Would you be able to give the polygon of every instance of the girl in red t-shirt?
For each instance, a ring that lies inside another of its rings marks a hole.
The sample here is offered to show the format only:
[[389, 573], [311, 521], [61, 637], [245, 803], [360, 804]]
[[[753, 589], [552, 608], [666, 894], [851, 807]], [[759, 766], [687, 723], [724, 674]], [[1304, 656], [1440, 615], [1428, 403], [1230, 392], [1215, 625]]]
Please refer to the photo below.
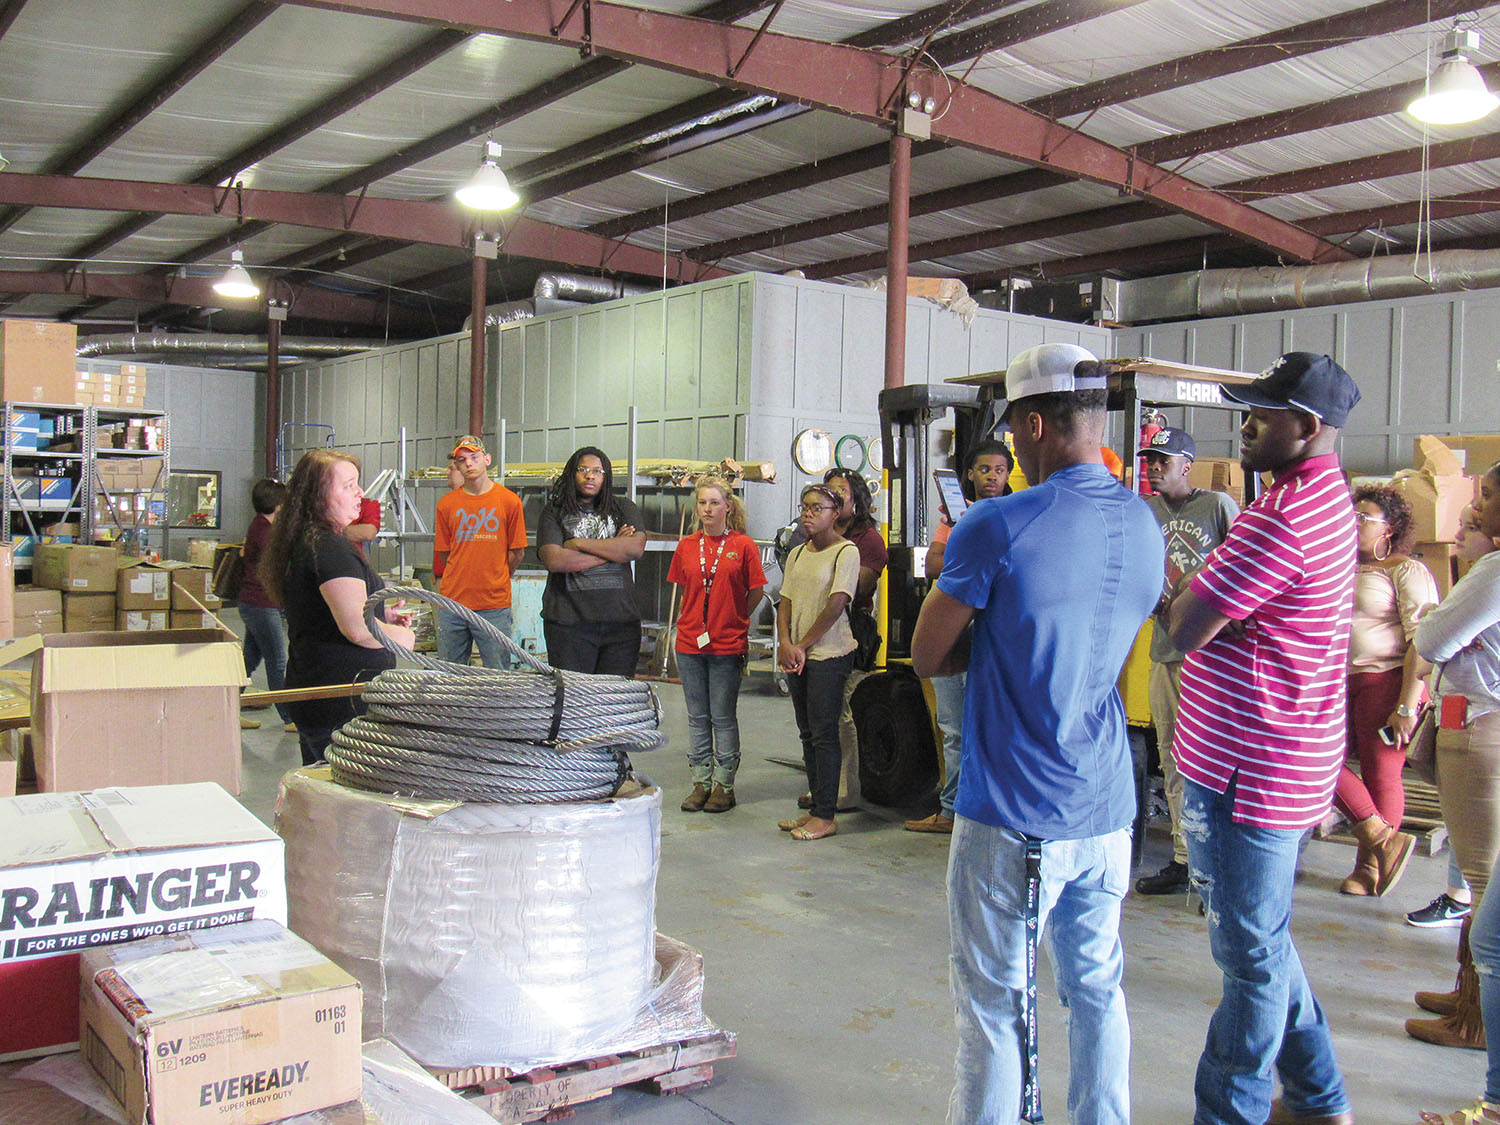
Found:
[[682, 586], [683, 604], [678, 620], [675, 648], [690, 729], [689, 758], [693, 790], [680, 806], [685, 811], [723, 812], [735, 806], [734, 783], [740, 756], [737, 717], [737, 698], [747, 650], [748, 624], [762, 597], [765, 581], [757, 545], [745, 534], [745, 507], [725, 479], [705, 476], [696, 486], [697, 531], [679, 542], [669, 569], [668, 580]]

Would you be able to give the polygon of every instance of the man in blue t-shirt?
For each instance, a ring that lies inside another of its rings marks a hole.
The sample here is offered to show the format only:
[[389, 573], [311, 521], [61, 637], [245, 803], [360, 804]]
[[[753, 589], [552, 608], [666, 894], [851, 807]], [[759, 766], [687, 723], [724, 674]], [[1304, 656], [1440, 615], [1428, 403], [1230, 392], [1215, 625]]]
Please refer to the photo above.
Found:
[[1146, 503], [1119, 485], [1104, 467], [1099, 452], [1105, 426], [1106, 378], [1099, 360], [1075, 344], [1043, 344], [1018, 354], [1006, 369], [1007, 412], [1018, 462], [1033, 488], [973, 505], [949, 538], [942, 577], [924, 603], [911, 645], [918, 675], [950, 674], [968, 666], [960, 779], [948, 875], [953, 984], [959, 1039], [951, 1117], [959, 1121], [1041, 1120], [1035, 1044], [1034, 952], [1027, 935], [1046, 936], [1060, 999], [1071, 1010], [1069, 1120], [1077, 1124], [1129, 1122], [1129, 1031], [1122, 989], [1123, 953], [1118, 933], [1120, 903], [1130, 883], [1130, 827], [1135, 811], [1133, 776], [1117, 679], [1135, 637], [1158, 599], [1163, 581], [1164, 539]]

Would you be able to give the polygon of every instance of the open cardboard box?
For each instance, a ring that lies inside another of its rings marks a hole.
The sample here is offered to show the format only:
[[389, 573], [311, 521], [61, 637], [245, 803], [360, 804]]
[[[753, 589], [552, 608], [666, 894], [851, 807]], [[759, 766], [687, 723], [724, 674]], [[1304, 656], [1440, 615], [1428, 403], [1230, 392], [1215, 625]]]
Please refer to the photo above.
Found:
[[35, 656], [31, 709], [39, 790], [46, 792], [91, 789], [106, 786], [214, 782], [237, 795], [241, 777], [239, 690], [247, 682], [240, 646], [226, 630], [202, 629], [155, 632], [103, 632], [47, 635]]

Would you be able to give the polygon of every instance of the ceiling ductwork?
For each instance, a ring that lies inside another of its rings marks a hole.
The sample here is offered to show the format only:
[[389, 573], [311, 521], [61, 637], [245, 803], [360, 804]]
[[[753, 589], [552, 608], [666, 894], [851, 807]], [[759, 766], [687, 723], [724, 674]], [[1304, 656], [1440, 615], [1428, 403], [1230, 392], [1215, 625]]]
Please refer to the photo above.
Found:
[[[531, 298], [509, 301], [487, 307], [485, 315], [486, 328], [490, 329], [583, 304], [600, 303], [628, 296], [643, 295], [659, 291], [653, 288], [625, 282], [615, 279], [565, 273], [544, 273], [537, 277]], [[470, 331], [472, 320], [471, 316], [464, 321], [463, 331]]]
[[[268, 343], [264, 336], [229, 334], [183, 334], [157, 331], [146, 333], [122, 333], [91, 336], [81, 341], [76, 348], [78, 358], [150, 358], [167, 362], [180, 357], [244, 357], [263, 365], [266, 360]], [[279, 343], [283, 363], [293, 362], [289, 358], [294, 352], [298, 361], [338, 357], [384, 347], [389, 343], [383, 340], [327, 339], [283, 337]]]
[[1102, 312], [1113, 322], [1128, 324], [1229, 316], [1500, 287], [1500, 251], [1448, 250], [1426, 255], [1389, 256], [1312, 266], [1212, 270], [1130, 281], [1104, 281]]

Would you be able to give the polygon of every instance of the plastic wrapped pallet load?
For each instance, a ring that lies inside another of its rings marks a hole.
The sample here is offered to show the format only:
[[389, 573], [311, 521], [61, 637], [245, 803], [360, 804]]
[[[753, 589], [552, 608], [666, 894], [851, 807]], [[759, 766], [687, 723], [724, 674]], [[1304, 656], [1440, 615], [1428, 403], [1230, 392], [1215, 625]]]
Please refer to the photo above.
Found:
[[655, 983], [654, 896], [660, 853], [661, 793], [654, 787], [596, 802], [544, 805], [497, 805], [426, 801], [346, 788], [331, 781], [326, 769], [304, 769], [286, 775], [277, 806], [276, 827], [286, 843], [289, 927], [357, 978], [364, 989], [364, 1038], [390, 1038], [427, 1067], [502, 1066], [517, 1070], [592, 1057], [632, 1024]]

